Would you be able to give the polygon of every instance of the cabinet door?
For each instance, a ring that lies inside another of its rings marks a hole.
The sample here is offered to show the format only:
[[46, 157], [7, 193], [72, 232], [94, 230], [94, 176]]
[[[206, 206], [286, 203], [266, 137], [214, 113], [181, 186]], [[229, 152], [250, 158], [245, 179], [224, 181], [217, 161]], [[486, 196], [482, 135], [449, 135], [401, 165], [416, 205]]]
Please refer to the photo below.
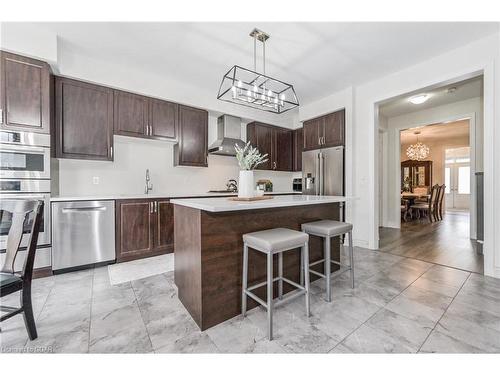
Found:
[[257, 169], [262, 170], [272, 170], [275, 164], [274, 155], [273, 156], [275, 138], [273, 135], [273, 128], [267, 125], [253, 122], [247, 125], [247, 140], [251, 142], [252, 146], [256, 147], [261, 154], [268, 154], [267, 158], [268, 161], [258, 166]]
[[153, 249], [153, 241], [152, 222], [154, 215], [152, 201], [148, 199], [140, 199], [138, 200], [122, 200], [116, 201], [116, 258], [118, 262], [132, 260], [150, 256]]
[[113, 160], [112, 146], [113, 122], [113, 90], [99, 86], [65, 78], [56, 77], [56, 157], [61, 158], [87, 159], [94, 160]]
[[179, 106], [179, 141], [174, 148], [176, 165], [189, 166], [196, 166], [207, 167], [208, 145], [207, 146], [208, 126], [208, 113], [207, 111], [185, 106]]
[[272, 131], [274, 131], [275, 143], [274, 142], [275, 149], [273, 152], [275, 165], [275, 170], [284, 171], [293, 171], [293, 132], [290, 130], [276, 128]]
[[178, 139], [177, 138], [178, 104], [155, 99], [150, 99], [150, 118], [149, 123], [151, 127], [152, 134], [149, 135], [156, 138], [174, 140]]
[[142, 137], [147, 135], [148, 115], [148, 99], [142, 96], [116, 90], [114, 92], [114, 134], [129, 136], [135, 136]]
[[344, 134], [345, 114], [345, 110], [341, 110], [324, 116], [323, 131], [323, 143], [321, 147], [329, 147], [340, 146], [344, 144]]
[[302, 169], [302, 163], [303, 141], [303, 128], [301, 128], [294, 130], [293, 156], [294, 160], [293, 161], [293, 170], [296, 171], [301, 171]]
[[320, 137], [322, 136], [322, 132], [320, 134], [320, 130], [322, 131], [323, 123], [323, 118], [318, 118], [310, 120], [303, 122], [303, 128], [304, 150], [312, 150], [321, 148], [320, 141]]
[[153, 231], [154, 235], [154, 251], [157, 253], [170, 253], [174, 251], [174, 213], [173, 206], [168, 199], [157, 199], [155, 202], [155, 230]]
[[2, 51], [0, 65], [1, 69], [0, 88], [0, 128], [33, 132], [46, 133], [50, 133], [50, 114], [51, 110], [50, 105], [50, 87], [51, 83], [49, 66], [44, 62], [8, 53]]

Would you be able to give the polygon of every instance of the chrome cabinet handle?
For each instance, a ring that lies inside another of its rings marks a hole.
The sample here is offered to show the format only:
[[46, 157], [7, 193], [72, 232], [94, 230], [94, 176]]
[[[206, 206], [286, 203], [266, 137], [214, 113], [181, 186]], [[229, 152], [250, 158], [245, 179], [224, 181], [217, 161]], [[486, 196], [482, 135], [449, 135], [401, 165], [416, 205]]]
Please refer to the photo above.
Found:
[[273, 162], [273, 169], [276, 169], [276, 162]]
[[113, 146], [111, 146], [110, 149], [110, 157], [113, 158]]
[[154, 212], [153, 209], [153, 202], [149, 202], [150, 210], [150, 214]]
[[156, 200], [154, 203], [154, 212], [156, 212], [157, 214], [158, 210], [158, 203]]
[[3, 124], [3, 109], [0, 109], [0, 124]]

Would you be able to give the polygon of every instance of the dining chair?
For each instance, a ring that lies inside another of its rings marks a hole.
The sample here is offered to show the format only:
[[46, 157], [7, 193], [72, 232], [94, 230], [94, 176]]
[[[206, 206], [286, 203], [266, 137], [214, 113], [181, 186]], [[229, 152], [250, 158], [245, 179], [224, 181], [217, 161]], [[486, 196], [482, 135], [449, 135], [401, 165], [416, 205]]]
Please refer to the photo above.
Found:
[[405, 199], [401, 199], [401, 213], [404, 221], [407, 222], [408, 220], [408, 216], [409, 214], [411, 218], [412, 216], [412, 211], [409, 200]]
[[[20, 313], [23, 313], [25, 325], [28, 333], [29, 339], [33, 340], [37, 338], [37, 333], [33, 311], [31, 296], [31, 286], [36, 248], [43, 212], [44, 201], [17, 199], [6, 200], [0, 201], [0, 211], [3, 219], [6, 215], [11, 215], [11, 225], [7, 237], [6, 254], [5, 261], [0, 270], [0, 297], [6, 296], [15, 292], [20, 291], [20, 307], [0, 306], [2, 312], [7, 312], [7, 314], [0, 316], [0, 323]], [[26, 250], [26, 257], [21, 271], [16, 273], [15, 266], [15, 262], [19, 251], [22, 238], [24, 234], [29, 234], [29, 238]]]
[[436, 211], [436, 215], [440, 221], [441, 220], [443, 219], [444, 209], [444, 198], [446, 185], [444, 184], [442, 185], [441, 185], [439, 189], [439, 193], [436, 202], [437, 206]]
[[429, 187], [427, 186], [423, 186], [421, 187], [417, 187], [413, 188], [413, 193], [418, 194], [422, 195], [421, 196], [416, 198], [415, 201], [415, 203], [426, 203], [428, 202], [428, 198], [427, 196], [429, 193]]
[[419, 218], [422, 211], [428, 218], [430, 222], [437, 221], [436, 214], [436, 205], [439, 189], [439, 185], [437, 184], [432, 186], [429, 201], [426, 203], [416, 203], [412, 205], [412, 209], [416, 210], [417, 215], [417, 219], [421, 219]]

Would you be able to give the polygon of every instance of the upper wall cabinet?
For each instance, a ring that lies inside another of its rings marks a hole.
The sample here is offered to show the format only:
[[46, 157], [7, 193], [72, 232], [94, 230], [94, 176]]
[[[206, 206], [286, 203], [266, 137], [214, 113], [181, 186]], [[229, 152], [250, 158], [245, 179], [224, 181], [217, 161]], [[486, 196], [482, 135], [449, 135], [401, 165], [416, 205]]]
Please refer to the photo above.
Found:
[[261, 154], [268, 154], [268, 161], [258, 166], [257, 169], [266, 170], [289, 171], [293, 171], [293, 133], [291, 130], [257, 122], [253, 122], [248, 124], [247, 125], [247, 140], [251, 142], [252, 145], [258, 149]]
[[312, 150], [322, 148], [339, 146], [344, 145], [345, 117], [345, 111], [343, 108], [342, 110], [335, 112], [313, 119], [304, 122], [303, 127], [304, 150]]
[[0, 129], [15, 130], [44, 133], [50, 133], [51, 111], [51, 92], [52, 88], [50, 67], [47, 63], [29, 58], [1, 51], [0, 56]]
[[114, 92], [114, 134], [128, 136], [173, 140], [177, 140], [178, 105], [174, 103], [116, 90]]
[[140, 137], [148, 135], [148, 99], [142, 96], [115, 90], [114, 93], [114, 134], [129, 136], [136, 136]]
[[56, 157], [61, 158], [100, 160], [113, 160], [113, 90], [108, 88], [61, 77], [56, 77]]
[[302, 169], [302, 155], [304, 143], [303, 132], [303, 128], [298, 128], [293, 131], [293, 171], [301, 171]]
[[208, 136], [208, 112], [200, 109], [179, 105], [178, 124], [179, 135], [178, 142], [174, 147], [174, 161], [176, 166], [191, 166], [208, 167], [208, 146], [207, 142]]

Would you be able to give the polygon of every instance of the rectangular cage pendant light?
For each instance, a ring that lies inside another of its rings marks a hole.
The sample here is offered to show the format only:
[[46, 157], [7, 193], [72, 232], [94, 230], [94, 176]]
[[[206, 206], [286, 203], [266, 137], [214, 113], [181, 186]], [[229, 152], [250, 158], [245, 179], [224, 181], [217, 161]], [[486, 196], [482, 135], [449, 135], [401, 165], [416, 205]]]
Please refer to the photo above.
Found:
[[[219, 90], [217, 99], [238, 104], [257, 109], [280, 114], [298, 106], [299, 103], [293, 86], [282, 81], [270, 77], [265, 74], [265, 41], [269, 39], [269, 35], [255, 28], [249, 35], [254, 38], [254, 70], [247, 69], [236, 65], [231, 68], [223, 77]], [[257, 40], [263, 43], [263, 73], [256, 72], [256, 48]]]

